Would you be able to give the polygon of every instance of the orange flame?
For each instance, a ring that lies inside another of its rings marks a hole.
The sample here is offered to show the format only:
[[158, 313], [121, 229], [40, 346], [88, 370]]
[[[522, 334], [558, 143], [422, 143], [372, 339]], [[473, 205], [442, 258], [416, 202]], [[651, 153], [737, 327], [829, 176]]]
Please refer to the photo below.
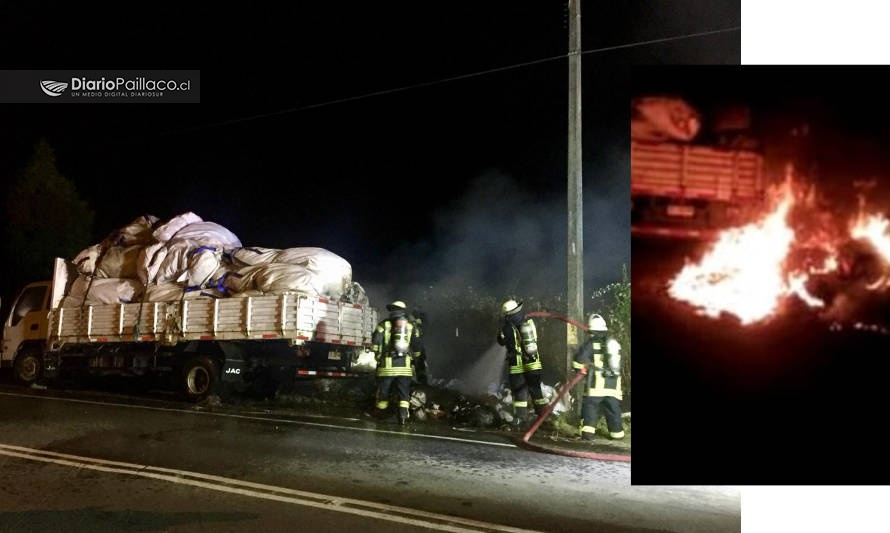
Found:
[[855, 238], [865, 239], [871, 243], [885, 261], [890, 261], [890, 236], [887, 231], [890, 226], [890, 220], [886, 219], [883, 215], [860, 215], [851, 229], [851, 236]]
[[[824, 276], [840, 272], [844, 276], [850, 276], [851, 261], [858, 261], [855, 257], [845, 254], [860, 247], [847, 248], [845, 244], [854, 239], [872, 249], [880, 265], [871, 264], [868, 277], [854, 274], [859, 281], [866, 280], [865, 289], [871, 291], [890, 289], [890, 219], [881, 214], [867, 215], [861, 205], [859, 213], [843, 231], [825, 211], [816, 211], [815, 190], [800, 185], [794, 186], [789, 176], [783, 185], [774, 192], [774, 208], [759, 221], [721, 232], [716, 241], [697, 262], [690, 262], [668, 283], [668, 293], [672, 298], [691, 304], [699, 314], [716, 318], [725, 313], [736, 316], [742, 324], [751, 324], [769, 319], [779, 311], [785, 301], [793, 297], [813, 309], [827, 306], [823, 300], [810, 294], [806, 285], [812, 276]], [[839, 299], [832, 299], [832, 310], [826, 310], [825, 318], [836, 314], [837, 302], [842, 306], [859, 298], [855, 283], [848, 286], [836, 285], [837, 278], [829, 278], [834, 287], [844, 287]], [[797, 234], [789, 221], [789, 217], [800, 228], [801, 234]]]
[[[868, 241], [886, 263], [890, 263], [890, 235], [888, 235], [888, 227], [890, 227], [890, 221], [882, 215], [867, 215], [860, 213], [850, 231], [852, 237]], [[884, 289], [890, 286], [890, 281], [885, 274], [865, 287], [869, 290], [873, 290]]]
[[793, 291], [782, 270], [796, 233], [786, 224], [786, 218], [794, 200], [790, 187], [786, 185], [783, 189], [777, 207], [761, 221], [737, 228], [732, 228], [720, 234], [718, 240], [698, 264], [687, 264], [670, 283], [668, 291], [673, 298], [687, 302], [697, 307], [700, 313], [717, 318], [723, 311], [735, 315], [744, 324], [756, 322], [769, 316], [775, 312], [782, 297]]

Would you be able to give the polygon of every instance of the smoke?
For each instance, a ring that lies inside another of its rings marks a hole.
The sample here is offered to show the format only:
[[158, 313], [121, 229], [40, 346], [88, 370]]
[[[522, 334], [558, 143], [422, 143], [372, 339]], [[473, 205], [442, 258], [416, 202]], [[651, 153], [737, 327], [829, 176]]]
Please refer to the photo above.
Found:
[[[460, 373], [459, 377], [452, 377], [455, 381], [450, 384], [450, 388], [470, 396], [483, 396], [488, 393], [499, 392], [500, 388], [506, 381], [504, 348], [493, 342], [487, 349], [468, 361], [467, 367]], [[493, 384], [496, 390], [491, 390]]]
[[[507, 298], [551, 300], [565, 301], [567, 281], [567, 204], [564, 186], [550, 186], [550, 193], [533, 190], [503, 172], [491, 171], [478, 176], [466, 189], [467, 194], [434, 213], [433, 233], [420, 242], [400, 243], [381, 262], [384, 282], [364, 284], [372, 304], [380, 309], [393, 300], [404, 300], [411, 309], [420, 309], [426, 314], [425, 329], [430, 371], [433, 377], [475, 382], [478, 362], [491, 354], [489, 347], [500, 326], [500, 304]], [[609, 160], [609, 164], [599, 164], [595, 170], [585, 170], [583, 210], [585, 294], [622, 278], [622, 266], [628, 265], [630, 256], [629, 175], [629, 158], [625, 150], [602, 151], [601, 158]]]

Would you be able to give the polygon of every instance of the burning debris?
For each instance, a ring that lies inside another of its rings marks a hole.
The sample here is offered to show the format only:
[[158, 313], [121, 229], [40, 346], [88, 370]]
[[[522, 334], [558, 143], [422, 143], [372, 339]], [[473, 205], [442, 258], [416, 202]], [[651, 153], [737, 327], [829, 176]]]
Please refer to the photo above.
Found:
[[[452, 410], [452, 417], [456, 425], [478, 427], [484, 428], [509, 426], [514, 421], [512, 392], [507, 384], [499, 384], [491, 383], [488, 392], [484, 397], [472, 399], [463, 394], [459, 394]], [[571, 400], [569, 395], [564, 395], [553, 409], [551, 415], [556, 416], [571, 409]], [[548, 403], [554, 400], [561, 384], [557, 383], [556, 388], [542, 383], [542, 391]], [[460, 389], [460, 384], [451, 382], [451, 387], [457, 386], [456, 390]], [[533, 420], [536, 416], [532, 413], [529, 417]]]
[[793, 299], [819, 312], [822, 318], [835, 322], [862, 323], [853, 315], [876, 311], [874, 297], [890, 287], [890, 221], [882, 214], [868, 214], [861, 210], [847, 223], [839, 222], [830, 212], [816, 205], [813, 188], [793, 183], [790, 178], [770, 192], [772, 208], [757, 221], [723, 231], [697, 262], [689, 261], [668, 284], [668, 293], [672, 298], [692, 305], [699, 314], [715, 318], [725, 313], [735, 316], [743, 325], [764, 322], [782, 312]]

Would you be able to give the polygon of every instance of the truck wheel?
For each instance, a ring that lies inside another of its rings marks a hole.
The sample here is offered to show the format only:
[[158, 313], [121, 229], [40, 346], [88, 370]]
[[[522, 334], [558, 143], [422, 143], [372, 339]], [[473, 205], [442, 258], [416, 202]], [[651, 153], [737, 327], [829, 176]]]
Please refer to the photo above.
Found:
[[29, 349], [19, 354], [16, 359], [14, 365], [14, 378], [20, 384], [28, 386], [36, 382], [42, 377], [43, 371], [43, 364], [42, 355], [36, 350]]
[[213, 392], [216, 387], [219, 380], [219, 374], [216, 365], [213, 360], [208, 357], [201, 357], [190, 360], [183, 368], [182, 379], [183, 391], [188, 401], [197, 402], [204, 399]]

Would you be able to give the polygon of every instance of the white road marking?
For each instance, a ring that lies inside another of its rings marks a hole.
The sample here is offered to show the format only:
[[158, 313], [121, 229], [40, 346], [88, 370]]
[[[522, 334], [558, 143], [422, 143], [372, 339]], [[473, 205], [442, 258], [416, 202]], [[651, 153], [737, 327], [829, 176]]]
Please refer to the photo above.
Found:
[[338, 497], [187, 471], [85, 457], [4, 444], [0, 443], [0, 455], [73, 467], [112, 473], [126, 474], [224, 492], [335, 511], [444, 531], [461, 532], [498, 531], [518, 533], [532, 531], [498, 524], [490, 523], [367, 501]]

